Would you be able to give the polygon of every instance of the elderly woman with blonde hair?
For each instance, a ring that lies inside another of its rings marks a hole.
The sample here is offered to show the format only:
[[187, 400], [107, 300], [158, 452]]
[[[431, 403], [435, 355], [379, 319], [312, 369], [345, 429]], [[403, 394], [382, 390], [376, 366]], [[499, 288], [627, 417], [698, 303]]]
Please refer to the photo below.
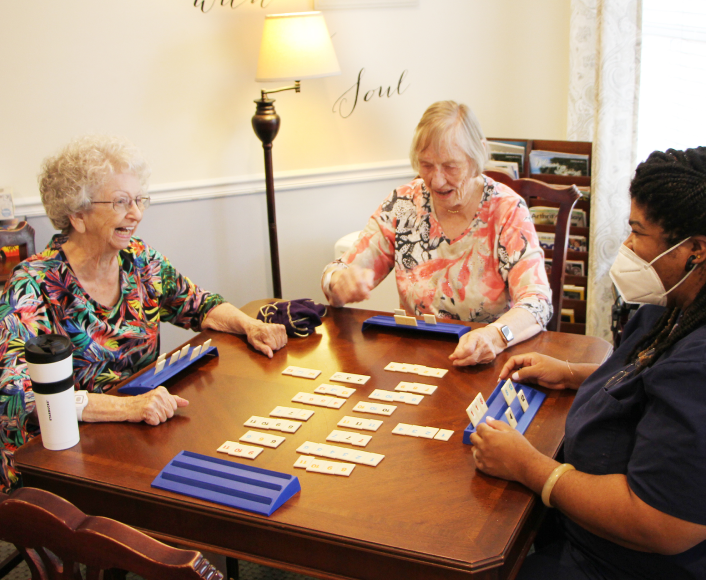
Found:
[[467, 106], [449, 100], [430, 105], [418, 124], [411, 147], [410, 158], [418, 177], [408, 184], [393, 191], [372, 216], [354, 246], [338, 260], [326, 266], [322, 279], [323, 290], [333, 307], [361, 301], [394, 269], [401, 307], [415, 315], [432, 314], [440, 318], [492, 323], [463, 335], [450, 359], [457, 366], [490, 362], [509, 345], [523, 341], [545, 328], [552, 315], [551, 294], [544, 266], [544, 257], [527, 207], [522, 198], [505, 185], [496, 182], [482, 173], [487, 157], [486, 141], [477, 118]]
[[264, 323], [248, 317], [217, 294], [204, 291], [182, 275], [163, 256], [134, 235], [150, 200], [146, 190], [150, 170], [133, 144], [114, 137], [84, 137], [70, 143], [55, 156], [45, 160], [39, 181], [41, 197], [50, 221], [61, 233], [54, 236], [45, 250], [18, 265], [0, 297], [0, 442], [0, 490], [6, 491], [20, 483], [13, 467], [14, 450], [39, 433], [33, 417], [34, 398], [24, 355], [24, 343], [33, 336], [54, 333], [69, 337], [73, 346], [74, 378], [77, 388], [88, 390], [88, 403], [82, 412], [82, 421], [143, 421], [154, 426], [165, 421], [189, 402], [160, 387], [136, 398], [105, 395], [114, 385], [153, 362], [159, 353], [159, 326], [161, 321], [197, 331], [209, 329], [246, 335], [251, 346], [269, 357], [288, 342], [284, 326]]

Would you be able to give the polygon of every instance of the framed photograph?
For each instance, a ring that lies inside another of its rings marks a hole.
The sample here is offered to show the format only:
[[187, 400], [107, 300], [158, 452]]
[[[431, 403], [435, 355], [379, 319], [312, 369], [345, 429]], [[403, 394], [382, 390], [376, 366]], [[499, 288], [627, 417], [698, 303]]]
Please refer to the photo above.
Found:
[[563, 297], [565, 298], [579, 300], [585, 300], [585, 288], [581, 286], [565, 284], [563, 287]]
[[584, 262], [579, 260], [566, 260], [565, 265], [565, 273], [569, 275], [578, 276], [584, 276]]
[[419, 6], [419, 0], [315, 0], [315, 10], [335, 9], [358, 8], [374, 8], [397, 7]]
[[548, 174], [572, 176], [590, 176], [589, 156], [585, 154], [574, 154], [559, 152], [536, 150], [530, 151], [530, 174]]
[[575, 321], [575, 316], [574, 309], [566, 309], [562, 308], [561, 311], [561, 322], [574, 323]]
[[576, 251], [587, 252], [587, 242], [585, 236], [573, 235], [569, 235], [568, 244], [568, 250]]

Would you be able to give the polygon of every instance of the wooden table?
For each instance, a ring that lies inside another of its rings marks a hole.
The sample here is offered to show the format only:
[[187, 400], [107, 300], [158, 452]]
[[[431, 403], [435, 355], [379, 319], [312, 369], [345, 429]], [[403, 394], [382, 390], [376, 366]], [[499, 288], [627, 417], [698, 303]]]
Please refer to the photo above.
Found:
[[[53, 452], [44, 450], [38, 437], [17, 451], [16, 460], [26, 485], [44, 488], [65, 497], [87, 513], [114, 518], [145, 530], [155, 537], [323, 578], [400, 579], [512, 578], [524, 557], [543, 513], [540, 501], [524, 487], [476, 472], [471, 447], [462, 444], [462, 433], [468, 422], [465, 409], [479, 390], [487, 397], [495, 387], [500, 366], [510, 354], [535, 350], [573, 361], [600, 362], [611, 352], [608, 343], [597, 338], [546, 332], [500, 356], [496, 364], [456, 369], [447, 364], [455, 343], [446, 339], [422, 338], [404, 332], [360, 331], [363, 320], [374, 313], [352, 309], [331, 309], [323, 326], [307, 339], [294, 339], [271, 360], [253, 351], [241, 337], [205, 331], [193, 344], [212, 338], [221, 355], [171, 383], [170, 391], [190, 400], [191, 404], [158, 428], [140, 424], [82, 424], [80, 443], [67, 451]], [[150, 488], [152, 479], [181, 449], [224, 458], [215, 451], [225, 440], [236, 440], [248, 430], [242, 425], [252, 415], [266, 416], [277, 405], [302, 407], [289, 401], [299, 391], [311, 392], [338, 370], [372, 376], [340, 410], [311, 407], [316, 414], [277, 449], [266, 449], [252, 465], [298, 475], [303, 490], [269, 518]], [[303, 441], [323, 442], [342, 416], [353, 415], [352, 406], [376, 388], [391, 390], [402, 380], [437, 384], [440, 388], [418, 406], [399, 404], [392, 417], [366, 416], [385, 420], [365, 450], [386, 455], [378, 467], [357, 466], [349, 478], [305, 472], [292, 466], [297, 457], [296, 449]], [[527, 432], [528, 439], [544, 453], [555, 454], [562, 442], [565, 418], [573, 398], [570, 393], [551, 392]], [[398, 422], [456, 430], [449, 442], [392, 435], [391, 431]], [[430, 379], [382, 370], [391, 360], [451, 369], [444, 379]], [[317, 381], [280, 375], [288, 364], [323, 370]]]

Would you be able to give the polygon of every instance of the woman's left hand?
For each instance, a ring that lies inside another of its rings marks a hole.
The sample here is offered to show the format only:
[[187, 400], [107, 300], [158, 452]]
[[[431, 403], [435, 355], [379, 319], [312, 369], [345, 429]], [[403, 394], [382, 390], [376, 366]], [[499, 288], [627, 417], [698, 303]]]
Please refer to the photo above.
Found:
[[479, 423], [476, 428], [476, 432], [471, 435], [471, 441], [474, 447], [473, 455], [478, 469], [492, 476], [514, 481], [522, 481], [523, 465], [527, 464], [535, 455], [541, 455], [527, 440], [524, 436], [503, 421], [487, 418], [485, 422]]
[[494, 326], [487, 326], [468, 332], [462, 336], [456, 349], [449, 357], [454, 366], [462, 366], [489, 363], [493, 361], [499, 353], [503, 352], [505, 348], [505, 344], [501, 339], [499, 331]]
[[285, 326], [278, 324], [271, 324], [262, 322], [258, 320], [252, 320], [252, 323], [247, 326], [246, 333], [248, 342], [257, 350], [261, 352], [272, 359], [274, 352], [284, 347], [287, 343], [288, 338], [286, 332]]

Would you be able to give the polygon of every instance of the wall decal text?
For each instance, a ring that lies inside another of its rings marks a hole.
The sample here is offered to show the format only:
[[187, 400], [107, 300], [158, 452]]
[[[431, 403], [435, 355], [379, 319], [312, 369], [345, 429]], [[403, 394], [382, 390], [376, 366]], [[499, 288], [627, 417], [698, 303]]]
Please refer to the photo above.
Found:
[[401, 74], [395, 87], [391, 85], [385, 88], [381, 86], [367, 90], [363, 94], [362, 80], [365, 69], [361, 68], [357, 77], [356, 83], [343, 93], [335, 102], [332, 109], [334, 113], [339, 113], [343, 118], [347, 118], [351, 116], [360, 102], [368, 102], [377, 96], [379, 98], [385, 97], [390, 98], [395, 95], [402, 95], [409, 87], [409, 85], [403, 87], [403, 83], [409, 70], [404, 70]]

